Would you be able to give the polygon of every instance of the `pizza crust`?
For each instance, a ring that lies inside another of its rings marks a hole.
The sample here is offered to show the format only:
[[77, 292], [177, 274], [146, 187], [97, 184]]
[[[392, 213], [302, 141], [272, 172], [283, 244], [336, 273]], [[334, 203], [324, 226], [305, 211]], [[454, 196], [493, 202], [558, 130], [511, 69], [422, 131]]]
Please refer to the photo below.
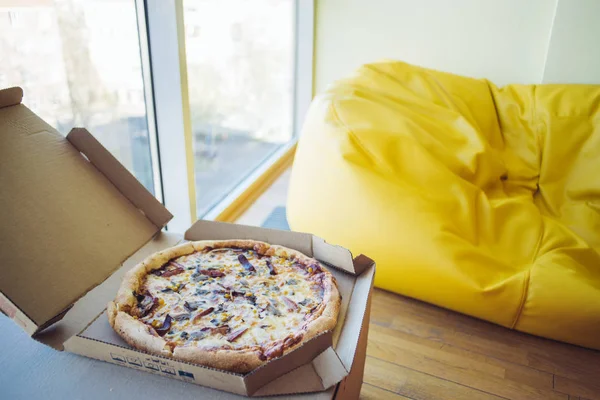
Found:
[[227, 240], [223, 241], [203, 241], [187, 242], [151, 255], [127, 272], [123, 278], [121, 286], [114, 301], [108, 303], [107, 312], [110, 325], [129, 345], [139, 350], [209, 367], [242, 374], [250, 372], [264, 364], [266, 360], [260, 358], [261, 353], [259, 349], [248, 348], [232, 350], [228, 349], [207, 350], [200, 347], [184, 346], [173, 346], [155, 333], [154, 329], [129, 314], [137, 304], [135, 294], [143, 283], [146, 276], [153, 271], [160, 268], [171, 259], [201, 251], [208, 247], [215, 248], [223, 248], [234, 247], [254, 250], [265, 255], [275, 255], [287, 258], [294, 258], [306, 265], [319, 265], [326, 277], [322, 301], [315, 313], [319, 313], [318, 317], [307, 323], [302, 332], [302, 338], [296, 343], [284, 349], [283, 355], [301, 346], [310, 339], [335, 327], [341, 304], [341, 299], [334, 276], [316, 260], [307, 256], [300, 252], [285, 247], [252, 240]]
[[[135, 319], [127, 313], [121, 311], [116, 313], [112, 319], [113, 323], [111, 324], [113, 328], [127, 343], [140, 350], [169, 357], [172, 356], [172, 351], [164, 339], [153, 334], [150, 327]], [[109, 324], [111, 319], [109, 316]]]
[[237, 373], [248, 373], [261, 366], [264, 362], [259, 357], [257, 350], [229, 350], [225, 349], [217, 350], [206, 350], [195, 347], [175, 347], [173, 354], [174, 358], [180, 360]]

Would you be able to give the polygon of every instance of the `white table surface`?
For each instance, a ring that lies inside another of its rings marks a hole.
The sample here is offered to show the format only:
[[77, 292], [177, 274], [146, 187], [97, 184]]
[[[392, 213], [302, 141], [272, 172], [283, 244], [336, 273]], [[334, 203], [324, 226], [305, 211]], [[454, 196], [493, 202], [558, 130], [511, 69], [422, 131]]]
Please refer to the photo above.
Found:
[[[35, 398], [54, 399], [125, 399], [129, 400], [142, 399], [164, 399], [162, 400], [222, 397], [224, 393], [216, 390], [205, 388], [200, 392], [197, 385], [155, 375], [64, 352], [59, 352], [32, 339], [6, 316], [0, 314], [0, 330], [1, 334], [0, 349], [1, 358], [0, 371], [0, 399], [31, 399]], [[296, 397], [299, 399], [311, 399], [311, 394]], [[248, 399], [241, 396], [231, 396], [240, 399]]]

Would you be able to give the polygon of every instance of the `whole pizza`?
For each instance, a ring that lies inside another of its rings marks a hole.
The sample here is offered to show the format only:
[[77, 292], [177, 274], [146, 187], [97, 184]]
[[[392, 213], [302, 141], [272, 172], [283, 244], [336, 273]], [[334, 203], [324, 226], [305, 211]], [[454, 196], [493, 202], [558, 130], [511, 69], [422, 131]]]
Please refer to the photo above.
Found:
[[190, 242], [155, 253], [129, 271], [125, 276], [114, 301], [109, 303], [107, 311], [110, 324], [117, 333], [132, 346], [140, 350], [206, 366], [238, 373], [248, 373], [268, 361], [283, 355], [319, 334], [335, 328], [341, 300], [335, 279], [329, 271], [316, 260], [292, 249], [251, 240]]

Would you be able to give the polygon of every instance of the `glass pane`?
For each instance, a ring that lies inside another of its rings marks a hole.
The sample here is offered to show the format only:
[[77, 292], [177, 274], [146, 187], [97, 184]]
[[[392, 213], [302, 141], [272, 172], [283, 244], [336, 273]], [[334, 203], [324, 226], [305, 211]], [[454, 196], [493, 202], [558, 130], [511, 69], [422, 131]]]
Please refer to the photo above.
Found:
[[19, 1], [8, 2], [8, 6], [0, 7], [0, 87], [21, 86], [24, 90], [24, 103], [64, 135], [73, 127], [84, 126], [142, 182], [147, 189], [154, 193], [154, 188], [140, 55], [135, 0], [35, 0], [26, 2], [28, 6], [19, 6]]
[[184, 0], [184, 13], [189, 95], [194, 139], [195, 165], [198, 216], [205, 214], [281, 145], [291, 140], [293, 135], [293, 102], [295, 34], [295, 0]]

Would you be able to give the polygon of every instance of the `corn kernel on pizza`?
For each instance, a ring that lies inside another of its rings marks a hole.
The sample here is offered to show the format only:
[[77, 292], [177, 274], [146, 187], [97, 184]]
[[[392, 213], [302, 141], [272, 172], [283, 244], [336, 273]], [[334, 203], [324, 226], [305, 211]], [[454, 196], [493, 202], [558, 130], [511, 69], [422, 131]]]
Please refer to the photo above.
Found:
[[320, 333], [333, 329], [336, 325], [341, 299], [335, 279], [329, 271], [317, 261], [295, 250], [252, 240], [190, 242], [153, 254], [126, 274], [114, 301], [110, 302], [107, 310], [109, 321], [114, 330], [132, 346], [140, 350], [231, 372], [248, 373], [266, 362], [289, 352]]

